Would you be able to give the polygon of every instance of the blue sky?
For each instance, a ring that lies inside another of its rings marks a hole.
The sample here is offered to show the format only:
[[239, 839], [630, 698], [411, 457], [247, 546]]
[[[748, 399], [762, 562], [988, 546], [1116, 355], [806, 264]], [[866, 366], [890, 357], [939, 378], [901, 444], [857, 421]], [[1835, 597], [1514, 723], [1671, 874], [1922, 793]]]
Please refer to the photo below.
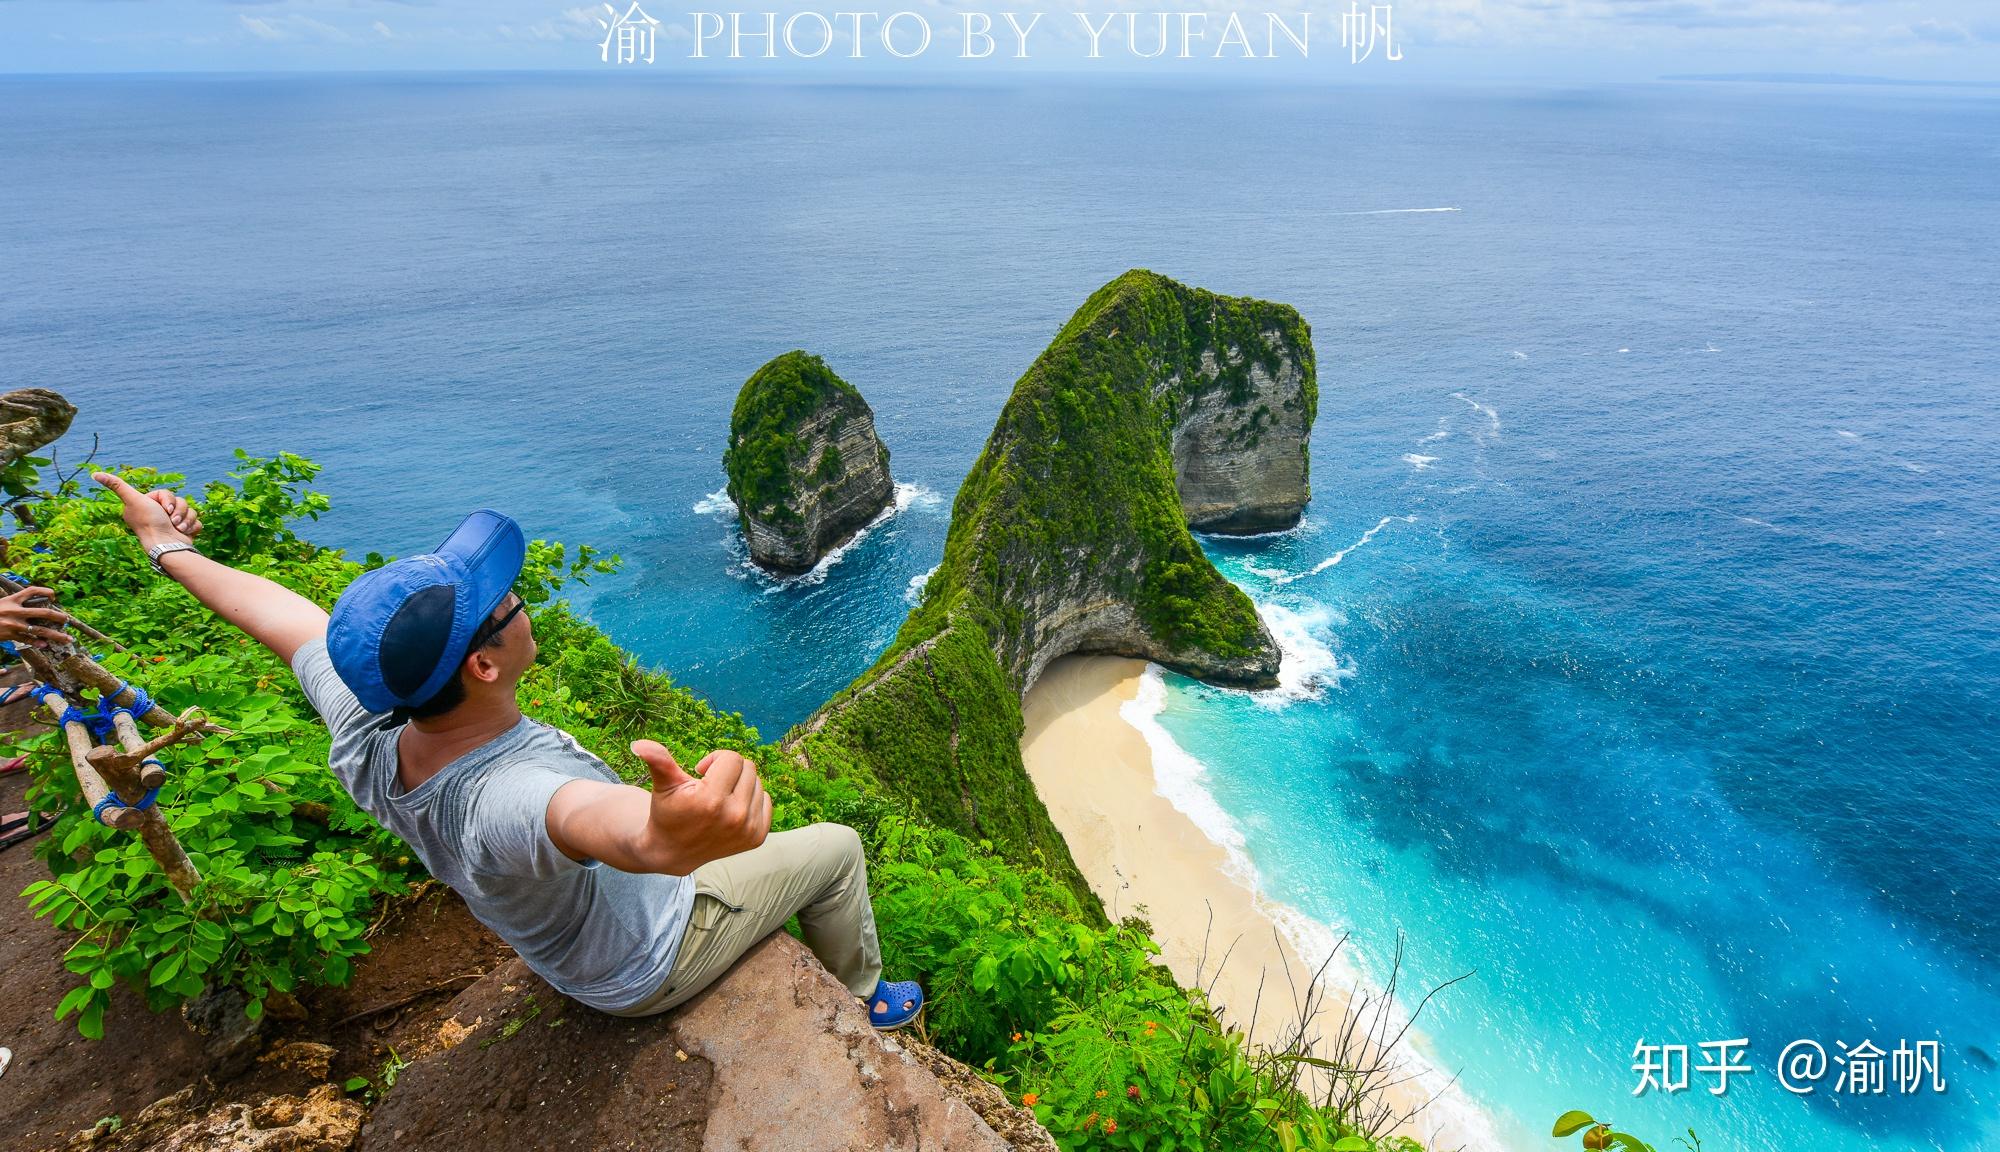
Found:
[[[897, 59], [884, 50], [874, 21], [864, 22], [857, 61], [847, 23], [836, 20], [834, 50], [813, 61], [755, 59], [762, 41], [745, 40], [750, 59], [728, 60], [725, 35], [709, 39], [706, 60], [691, 60], [698, 10], [733, 11], [715, 0], [640, 3], [659, 22], [653, 70], [745, 78], [798, 72], [877, 81], [901, 76], [982, 78], [1022, 69], [1118, 75], [1134, 72], [1193, 77], [1391, 81], [1646, 79], [1672, 73], [1749, 72], [1847, 73], [1914, 79], [2000, 81], [2000, 4], [1992, 0], [1395, 0], [1391, 20], [1402, 61], [1352, 63], [1340, 44], [1340, 5], [1299, 7], [1245, 0], [1179, 0], [1141, 10], [1198, 11], [1187, 59], [1133, 60], [1125, 50], [1126, 26], [1119, 21], [1103, 34], [1104, 56], [1092, 61], [1078, 11], [1097, 21], [1135, 5], [1072, 0], [903, 0], [875, 7], [883, 17], [904, 9], [922, 15], [934, 31], [929, 49], [914, 59]], [[603, 6], [574, 0], [0, 0], [0, 72], [204, 70], [209, 71], [421, 69], [602, 69]], [[1255, 52], [1267, 53], [1265, 11], [1277, 12], [1297, 28], [1299, 12], [1312, 12], [1309, 61], [1281, 40], [1277, 59], [1243, 60], [1241, 45], [1222, 44], [1230, 11], [1240, 13]], [[985, 61], [961, 59], [966, 12], [992, 13], [1000, 51]], [[1013, 43], [999, 12], [1044, 13], [1030, 35], [1030, 60], [1008, 59]], [[867, 8], [850, 2], [744, 6], [751, 32], [761, 27], [755, 14], [775, 8], [782, 23], [803, 9], [826, 14]], [[806, 16], [795, 37], [802, 52], [817, 46], [820, 24]], [[901, 50], [915, 47], [918, 24], [906, 18], [899, 27]], [[1141, 38], [1149, 42], [1154, 24], [1141, 23]]]

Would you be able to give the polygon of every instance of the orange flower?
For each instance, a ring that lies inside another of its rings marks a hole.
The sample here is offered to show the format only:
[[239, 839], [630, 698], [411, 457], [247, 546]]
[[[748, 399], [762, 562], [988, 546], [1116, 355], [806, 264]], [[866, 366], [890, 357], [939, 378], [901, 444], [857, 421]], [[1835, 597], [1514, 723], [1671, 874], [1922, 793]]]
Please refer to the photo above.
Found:
[[1022, 1104], [1027, 1107], [1031, 1108], [1038, 1104], [1040, 1098], [1038, 1093], [1030, 1092], [1022, 1095]]
[[1012, 1034], [1012, 1042], [1019, 1043], [1022, 1039], [1022, 1033], [1017, 1031]]
[[1117, 1123], [1115, 1119], [1107, 1119], [1103, 1130], [1108, 1134], [1117, 1132]]
[[1141, 1094], [1140, 1089], [1137, 1085], [1130, 1085], [1127, 1090], [1127, 1095], [1129, 1099], [1136, 1100], [1140, 1099]]

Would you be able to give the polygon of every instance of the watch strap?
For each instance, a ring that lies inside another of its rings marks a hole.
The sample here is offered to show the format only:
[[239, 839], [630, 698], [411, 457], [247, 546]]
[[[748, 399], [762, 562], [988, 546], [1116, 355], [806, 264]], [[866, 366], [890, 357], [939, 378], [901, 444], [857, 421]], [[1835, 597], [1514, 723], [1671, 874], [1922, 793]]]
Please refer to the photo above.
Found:
[[146, 551], [153, 569], [162, 575], [166, 575], [160, 559], [166, 554], [183, 551], [192, 552], [198, 551], [193, 545], [185, 542], [170, 542], [149, 547]]

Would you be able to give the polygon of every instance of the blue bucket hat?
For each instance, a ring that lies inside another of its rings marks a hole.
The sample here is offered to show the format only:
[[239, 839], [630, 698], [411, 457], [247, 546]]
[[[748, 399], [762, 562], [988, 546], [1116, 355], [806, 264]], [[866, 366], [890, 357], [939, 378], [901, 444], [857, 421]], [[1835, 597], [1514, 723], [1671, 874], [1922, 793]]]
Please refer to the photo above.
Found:
[[400, 559], [355, 579], [335, 603], [327, 631], [327, 648], [336, 673], [367, 710], [378, 713], [424, 704], [440, 691], [468, 654], [473, 634], [495, 610], [519, 576], [525, 560], [525, 539], [516, 521], [494, 510], [480, 510], [467, 517], [433, 553]]

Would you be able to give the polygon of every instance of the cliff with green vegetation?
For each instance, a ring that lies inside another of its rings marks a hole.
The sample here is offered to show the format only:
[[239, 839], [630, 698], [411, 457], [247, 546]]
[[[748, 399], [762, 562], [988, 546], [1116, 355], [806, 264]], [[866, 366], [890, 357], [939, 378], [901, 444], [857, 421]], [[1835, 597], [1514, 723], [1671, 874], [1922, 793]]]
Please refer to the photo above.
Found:
[[761, 366], [743, 385], [733, 410], [729, 443], [723, 458], [730, 494], [753, 561], [767, 568], [786, 573], [804, 572], [880, 514], [893, 497], [888, 451], [876, 434], [872, 411], [857, 389], [829, 369], [819, 357], [792, 350]]
[[[1302, 453], [1315, 401], [1309, 333], [1291, 308], [1191, 289], [1147, 272], [1131, 272], [1094, 294], [1022, 378], [957, 499], [943, 561], [893, 644], [875, 666], [779, 745], [636, 661], [555, 597], [559, 587], [610, 567], [591, 553], [535, 541], [522, 580], [540, 650], [520, 689], [525, 711], [567, 731], [632, 781], [647, 775], [626, 749], [637, 736], [659, 739], [687, 764], [715, 746], [739, 749], [759, 762], [779, 829], [833, 819], [862, 833], [886, 969], [926, 984], [929, 1039], [1006, 1090], [1065, 1149], [1410, 1150], [1410, 1141], [1369, 1132], [1365, 1098], [1318, 1098], [1301, 1076], [1305, 1053], [1260, 1049], [1217, 1023], [1201, 990], [1178, 986], [1139, 920], [1112, 925], [1077, 873], [1020, 764], [1020, 694], [1063, 651], [1124, 651], [1221, 683], [1270, 684], [1279, 656], [1248, 600], [1214, 570], [1188, 532], [1184, 483], [1216, 449]], [[159, 806], [213, 878], [184, 906], [132, 836], [97, 824], [79, 797], [61, 740], [51, 733], [29, 739], [36, 802], [64, 813], [37, 850], [51, 877], [30, 889], [28, 907], [75, 937], [64, 961], [79, 983], [56, 1007], [89, 1035], [119, 1036], [106, 990], [119, 982], [143, 990], [156, 1010], [220, 988], [246, 997], [250, 1015], [351, 979], [396, 900], [423, 876], [407, 850], [354, 808], [326, 767], [327, 737], [283, 665], [151, 572], [108, 495], [67, 486], [37, 497], [37, 528], [13, 550], [29, 577], [60, 589], [65, 607], [117, 633], [132, 650], [105, 658], [174, 709], [199, 703], [234, 733], [172, 750]], [[328, 507], [306, 487], [317, 469], [288, 456], [244, 460], [232, 482], [211, 482], [197, 498], [207, 552], [329, 604], [363, 566], [300, 538], [295, 527]], [[393, 1049], [379, 1074], [314, 1089], [367, 1102], [386, 1120], [462, 1072], [445, 1063], [407, 1077]], [[490, 1013], [464, 1054], [545, 1052], [561, 1029], [525, 1026], [539, 1007], [502, 1022]], [[514, 1100], [591, 1133], [596, 1105], [547, 1076]], [[1272, 503], [1252, 485], [1214, 503], [1220, 511]], [[132, 472], [135, 485], [178, 484], [178, 477]], [[690, 1027], [679, 1019], [631, 1024], [638, 1029]]]
[[[861, 775], [890, 784], [932, 820], [1044, 864], [1095, 905], [1025, 772], [1019, 753], [1021, 697], [1050, 660], [1073, 652], [1107, 653], [1143, 658], [1212, 683], [1254, 687], [1275, 685], [1280, 652], [1245, 594], [1215, 570], [1191, 534], [1183, 486], [1193, 478], [1210, 522], [1265, 524], [1304, 503], [1306, 439], [1318, 400], [1309, 330], [1295, 310], [1284, 305], [1214, 294], [1135, 269], [1091, 295], [1019, 381], [956, 498], [943, 560], [890, 648], [870, 670], [793, 733], [788, 744], [823, 772]], [[1277, 482], [1260, 480], [1251, 465], [1266, 457], [1287, 462]]]

